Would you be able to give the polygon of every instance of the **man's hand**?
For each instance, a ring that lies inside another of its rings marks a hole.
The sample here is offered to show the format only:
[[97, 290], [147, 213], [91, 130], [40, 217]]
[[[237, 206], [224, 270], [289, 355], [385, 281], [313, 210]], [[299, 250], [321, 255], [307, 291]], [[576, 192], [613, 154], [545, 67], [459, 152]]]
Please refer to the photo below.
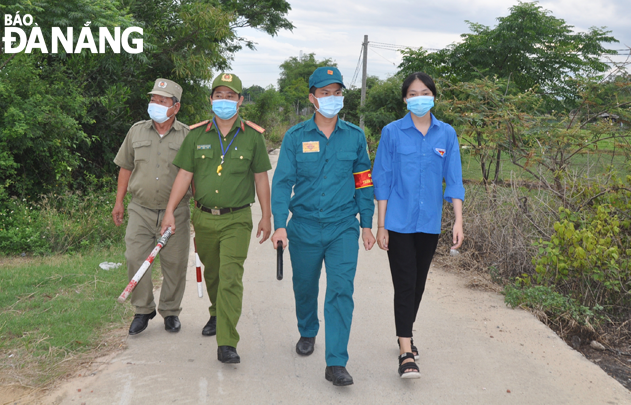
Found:
[[259, 243], [261, 244], [265, 242], [269, 237], [271, 233], [271, 219], [269, 218], [262, 218], [259, 223], [258, 226], [258, 230], [256, 235], [257, 239], [262, 233], [263, 237], [260, 239]]
[[124, 218], [124, 206], [122, 202], [116, 202], [112, 212], [112, 217], [114, 222], [116, 226], [120, 226], [123, 222]]
[[458, 249], [462, 245], [464, 238], [463, 228], [462, 221], [460, 221], [456, 220], [454, 224], [453, 231], [453, 241], [454, 245], [450, 248], [453, 249]]
[[366, 251], [371, 250], [375, 243], [375, 239], [372, 233], [372, 232], [371, 228], [362, 228], [362, 237], [364, 246]]
[[161, 227], [161, 236], [166, 230], [166, 229], [170, 227], [171, 229], [172, 234], [175, 234], [176, 229], [174, 215], [172, 211], [166, 210], [163, 219]]
[[389, 234], [388, 230], [382, 227], [381, 226], [378, 230], [376, 240], [377, 238], [377, 243], [379, 247], [383, 250], [389, 250], [388, 248], [389, 238]]
[[283, 249], [285, 249], [286, 248], [288, 244], [287, 233], [285, 228], [277, 228], [273, 235], [272, 236], [271, 241], [273, 245], [273, 248], [276, 249], [278, 244], [278, 241], [282, 241], [283, 245]]

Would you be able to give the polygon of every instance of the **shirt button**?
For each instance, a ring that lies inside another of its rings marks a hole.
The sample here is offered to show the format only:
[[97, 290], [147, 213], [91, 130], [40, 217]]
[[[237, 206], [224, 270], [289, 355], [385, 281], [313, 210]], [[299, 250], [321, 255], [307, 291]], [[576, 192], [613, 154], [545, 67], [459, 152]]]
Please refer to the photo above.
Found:
[[218, 173], [218, 176], [221, 176], [221, 173]]
[[161, 155], [160, 151], [159, 153], [158, 151], [157, 155]]
[[156, 181], [157, 180], [160, 178], [156, 177]]
[[216, 194], [217, 193], [220, 191], [216, 190]]
[[240, 156], [240, 159], [243, 159], [243, 156]]
[[202, 159], [205, 159], [205, 155], [202, 155]]
[[159, 164], [157, 166], [159, 169]]
[[320, 212], [323, 212], [323, 209], [320, 209]]
[[322, 196], [325, 196], [325, 193], [322, 193]]
[[330, 159], [326, 159], [325, 162], [328, 162], [329, 160]]
[[324, 179], [327, 179], [327, 176], [324, 176]]

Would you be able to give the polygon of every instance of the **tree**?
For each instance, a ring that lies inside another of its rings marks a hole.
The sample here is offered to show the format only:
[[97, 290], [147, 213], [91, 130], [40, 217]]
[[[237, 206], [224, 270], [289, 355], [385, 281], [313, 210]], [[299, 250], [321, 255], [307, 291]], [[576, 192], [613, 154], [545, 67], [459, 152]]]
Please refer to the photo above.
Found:
[[182, 108], [177, 118], [186, 123], [194, 123], [210, 115], [209, 90], [207, 83], [212, 79], [214, 71], [228, 68], [233, 54], [244, 46], [254, 47], [254, 43], [237, 35], [236, 29], [248, 26], [275, 35], [279, 30], [294, 28], [285, 16], [290, 7], [285, 0], [254, 1], [168, 0], [147, 1], [85, 0], [53, 1], [7, 0], [0, 5], [0, 14], [32, 14], [50, 44], [51, 27], [75, 27], [75, 43], [79, 34], [78, 28], [91, 20], [91, 27], [120, 27], [139, 26], [143, 28], [144, 52], [136, 55], [112, 53], [93, 54], [85, 50], [79, 54], [46, 54], [36, 51], [31, 54], [17, 54], [0, 59], [0, 169], [0, 184], [8, 194], [34, 197], [49, 191], [82, 188], [86, 174], [100, 177], [113, 175], [118, 170], [112, 161], [129, 127], [136, 121], [147, 118], [148, 93], [158, 77], [173, 79], [183, 86]]
[[287, 103], [293, 107], [297, 114], [300, 114], [300, 108], [309, 105], [308, 96], [309, 92], [309, 88], [308, 84], [310, 75], [319, 67], [330, 66], [336, 66], [338, 65], [329, 58], [317, 62], [314, 52], [300, 57], [291, 57], [280, 65], [281, 70], [278, 84], [280, 93], [284, 96]]
[[[341, 113], [343, 119], [357, 125], [360, 123], [360, 116], [359, 111], [361, 103], [361, 88], [356, 87], [352, 87], [344, 90], [344, 107]], [[371, 91], [372, 87], [380, 82], [379, 78], [376, 76], [367, 76], [367, 92]]]
[[250, 87], [243, 89], [243, 95], [246, 102], [255, 102], [259, 99], [258, 98], [267, 90], [262, 87], [258, 85], [254, 85]]
[[498, 24], [493, 28], [467, 21], [472, 32], [462, 35], [463, 41], [435, 53], [409, 49], [403, 52], [403, 60], [400, 66], [400, 73], [406, 75], [416, 71], [424, 71], [436, 78], [441, 77], [457, 82], [466, 82], [486, 76], [509, 80], [519, 93], [533, 89], [546, 100], [542, 106], [548, 110], [571, 109], [576, 107], [580, 91], [575, 82], [575, 78], [600, 76], [609, 69], [609, 65], [601, 61], [602, 57], [617, 52], [603, 48], [603, 44], [619, 42], [603, 28], [592, 27], [587, 33], [573, 32], [573, 27], [556, 17], [536, 3], [520, 3], [510, 8], [509, 16], [497, 18]]
[[367, 93], [366, 101], [364, 107], [360, 109], [360, 113], [364, 115], [364, 121], [365, 125], [373, 135], [380, 134], [383, 127], [390, 123], [403, 117], [407, 113], [405, 104], [401, 96], [401, 86], [403, 79], [401, 76], [395, 75], [383, 81], [379, 80], [373, 85]]

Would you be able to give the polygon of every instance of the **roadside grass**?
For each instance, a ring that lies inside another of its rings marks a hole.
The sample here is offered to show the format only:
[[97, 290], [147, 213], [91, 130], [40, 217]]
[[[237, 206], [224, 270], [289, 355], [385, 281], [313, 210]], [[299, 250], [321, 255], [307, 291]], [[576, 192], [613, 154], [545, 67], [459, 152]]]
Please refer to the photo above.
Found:
[[[628, 160], [624, 155], [617, 154], [613, 156], [611, 152], [594, 152], [578, 154], [572, 158], [570, 170], [580, 171], [578, 172], [588, 171], [594, 175], [606, 172], [608, 167], [611, 166], [619, 173], [629, 173]], [[506, 182], [510, 181], [512, 176], [513, 180], [537, 181], [534, 177], [519, 167], [513, 164], [508, 156], [504, 155], [501, 160], [499, 179]], [[476, 182], [482, 181], [482, 174], [479, 161], [468, 150], [463, 149], [461, 153], [462, 161], [463, 179]], [[494, 165], [491, 172], [494, 173]]]
[[[119, 341], [127, 334], [125, 329], [133, 314], [133, 309], [128, 302], [122, 305], [117, 303], [116, 299], [127, 284], [127, 278], [124, 254], [124, 242], [107, 248], [88, 251], [78, 254], [70, 254], [36, 258], [6, 257], [0, 258], [0, 341], [0, 384], [40, 388], [71, 372], [95, 352], [104, 353], [117, 349], [121, 345], [112, 344], [112, 335], [116, 335]], [[120, 268], [106, 271], [97, 266], [104, 261], [123, 263]], [[152, 277], [156, 282], [160, 280], [159, 264], [156, 260]]]

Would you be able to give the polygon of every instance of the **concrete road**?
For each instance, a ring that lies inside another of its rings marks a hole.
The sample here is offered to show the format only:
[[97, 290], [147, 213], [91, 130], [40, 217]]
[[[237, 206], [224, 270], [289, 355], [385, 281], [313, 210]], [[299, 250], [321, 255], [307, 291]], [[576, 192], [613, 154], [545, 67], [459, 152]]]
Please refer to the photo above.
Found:
[[[355, 310], [349, 348], [350, 360], [347, 367], [356, 383], [349, 387], [335, 387], [324, 379], [324, 324], [318, 335], [314, 354], [306, 358], [296, 355], [295, 344], [299, 337], [296, 325], [289, 256], [285, 252], [285, 280], [277, 281], [275, 275], [276, 255], [269, 241], [260, 246], [253, 232], [248, 259], [245, 264], [243, 314], [237, 328], [242, 338], [237, 348], [243, 363], [236, 365], [225, 365], [217, 361], [215, 337], [203, 337], [200, 332], [208, 319], [208, 298], [198, 299], [197, 294], [193, 253], [189, 259], [186, 290], [181, 313], [182, 331], [176, 334], [165, 332], [161, 317], [154, 318], [143, 333], [127, 338], [127, 349], [113, 357], [92, 375], [73, 379], [47, 398], [47, 403], [66, 404], [343, 404], [631, 404], [631, 393], [580, 354], [569, 347], [549, 329], [525, 311], [508, 309], [500, 295], [468, 289], [463, 279], [435, 268], [431, 270], [427, 289], [415, 327], [415, 341], [420, 351], [421, 380], [400, 380], [397, 373], [397, 348], [393, 316], [393, 291], [386, 254], [377, 247], [368, 252], [360, 250], [355, 287]], [[320, 319], [326, 278], [323, 272], [321, 282]], [[253, 207], [255, 225], [260, 218], [260, 207]], [[274, 167], [277, 156], [272, 154]]]

